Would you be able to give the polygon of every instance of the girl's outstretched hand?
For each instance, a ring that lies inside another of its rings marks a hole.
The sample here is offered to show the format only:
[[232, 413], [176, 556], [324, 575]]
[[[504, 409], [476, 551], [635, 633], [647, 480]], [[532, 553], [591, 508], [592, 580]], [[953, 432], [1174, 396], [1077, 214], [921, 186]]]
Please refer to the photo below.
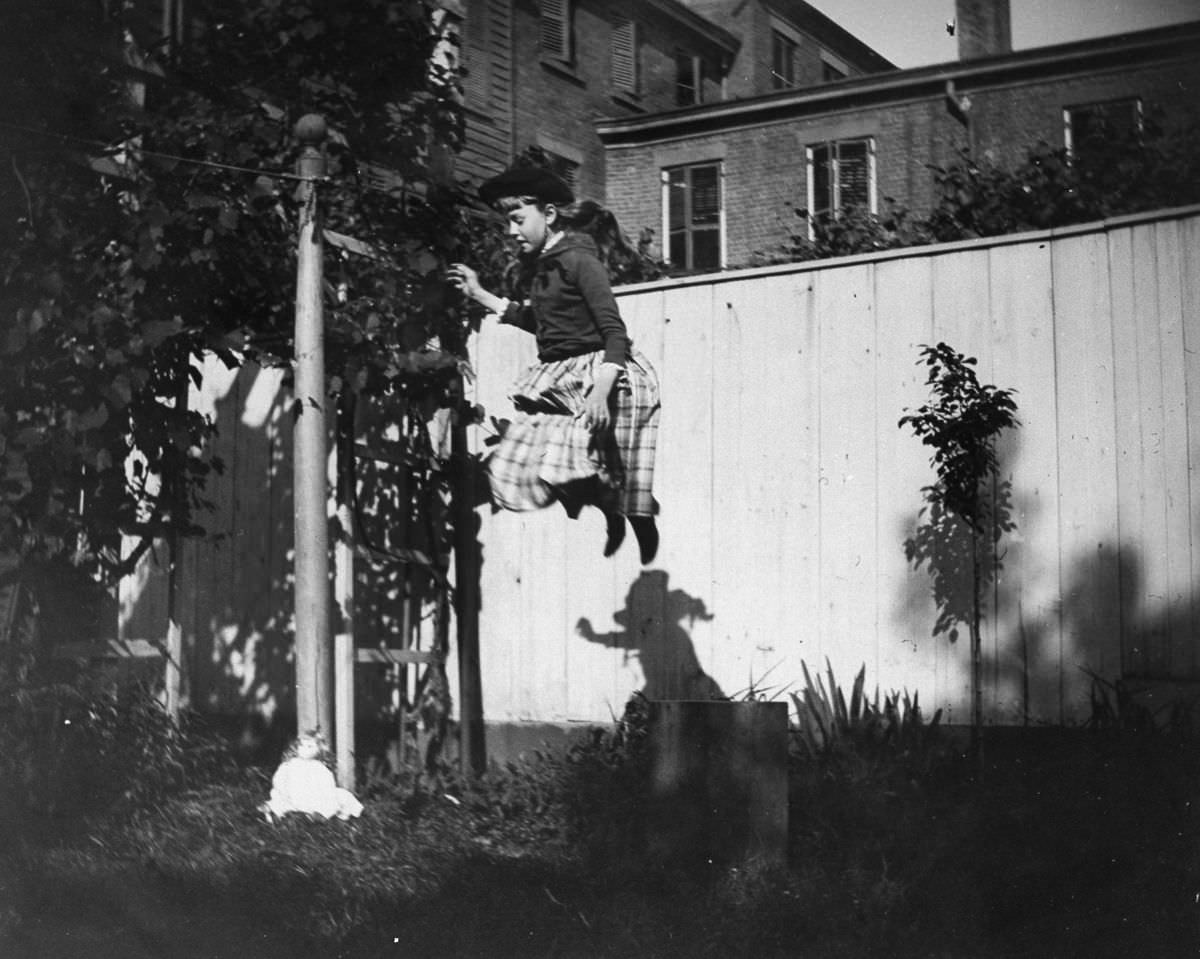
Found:
[[477, 300], [484, 291], [480, 284], [477, 272], [465, 264], [457, 263], [451, 265], [448, 272], [448, 279], [458, 290], [471, 299]]

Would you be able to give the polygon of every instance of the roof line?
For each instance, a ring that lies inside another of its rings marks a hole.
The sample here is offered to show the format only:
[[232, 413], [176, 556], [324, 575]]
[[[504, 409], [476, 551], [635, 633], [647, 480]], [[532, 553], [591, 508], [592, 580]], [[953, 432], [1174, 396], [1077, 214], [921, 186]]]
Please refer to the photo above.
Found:
[[1178, 51], [1193, 55], [1200, 36], [1200, 20], [1155, 29], [1037, 48], [1008, 54], [945, 63], [845, 79], [823, 85], [701, 105], [641, 116], [599, 119], [596, 124], [598, 134], [605, 143], [637, 138], [642, 133], [657, 133], [660, 137], [677, 128], [684, 136], [688, 127], [716, 128], [735, 118], [747, 123], [772, 119], [776, 113], [794, 117], [799, 109], [809, 112], [867, 105], [872, 102], [916, 94], [924, 86], [934, 93], [952, 80], [960, 91], [1010, 79], [1026, 73], [1067, 69], [1114, 59], [1125, 65], [1132, 56]]
[[[801, 12], [812, 20], [824, 30], [836, 37], [839, 42], [856, 49], [857, 54], [872, 60], [878, 65], [878, 72], [900, 69], [897, 65], [885, 57], [865, 42], [805, 0], [791, 0], [795, 3], [804, 8]], [[788, 12], [779, 9], [775, 3], [768, 2], [767, 7], [782, 17], [789, 20]]]
[[662, 13], [684, 23], [693, 30], [729, 53], [734, 53], [741, 47], [741, 39], [722, 27], [697, 13], [678, 0], [643, 0], [646, 4], [658, 10]]

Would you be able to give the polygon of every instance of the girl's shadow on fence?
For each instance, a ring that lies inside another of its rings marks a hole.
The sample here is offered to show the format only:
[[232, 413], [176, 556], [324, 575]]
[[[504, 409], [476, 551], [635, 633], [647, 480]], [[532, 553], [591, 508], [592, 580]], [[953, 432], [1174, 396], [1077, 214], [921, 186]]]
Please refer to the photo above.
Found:
[[713, 617], [702, 599], [693, 597], [681, 590], [668, 590], [668, 573], [660, 570], [643, 571], [630, 586], [625, 608], [614, 613], [613, 620], [621, 629], [598, 634], [589, 620], [583, 617], [577, 622], [576, 631], [589, 641], [636, 654], [642, 668], [645, 684], [641, 692], [649, 700], [718, 700], [727, 698], [719, 686], [703, 669], [696, 654], [690, 631], [696, 621], [710, 621]]

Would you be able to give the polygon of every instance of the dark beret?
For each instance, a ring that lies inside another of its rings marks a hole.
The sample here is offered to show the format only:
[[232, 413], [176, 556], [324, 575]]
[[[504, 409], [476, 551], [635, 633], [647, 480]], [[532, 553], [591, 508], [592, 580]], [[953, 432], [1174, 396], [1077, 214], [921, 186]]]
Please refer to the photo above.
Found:
[[532, 196], [545, 203], [570, 204], [575, 198], [570, 186], [560, 178], [546, 169], [535, 167], [516, 167], [507, 170], [483, 183], [479, 189], [480, 198], [490, 205], [507, 196]]

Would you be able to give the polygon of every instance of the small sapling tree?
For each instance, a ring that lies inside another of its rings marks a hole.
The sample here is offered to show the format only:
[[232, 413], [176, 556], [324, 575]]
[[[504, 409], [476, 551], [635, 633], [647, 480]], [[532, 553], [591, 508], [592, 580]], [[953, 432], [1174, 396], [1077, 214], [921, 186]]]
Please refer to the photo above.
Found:
[[[976, 358], [963, 356], [942, 341], [935, 346], [922, 346], [920, 363], [926, 364], [932, 400], [915, 411], [906, 410], [898, 426], [909, 427], [933, 452], [931, 461], [939, 480], [922, 490], [928, 522], [906, 545], [907, 558], [917, 566], [928, 560], [935, 579], [935, 592], [940, 614], [935, 633], [950, 630], [953, 621], [966, 614], [970, 635], [972, 714], [972, 749], [978, 756], [982, 723], [982, 667], [981, 630], [983, 589], [996, 570], [992, 549], [1000, 536], [1014, 528], [1007, 510], [1007, 484], [997, 484], [998, 463], [994, 444], [1002, 430], [1019, 426], [1013, 392], [980, 383], [975, 372]], [[965, 527], [971, 577], [970, 602], [966, 611], [948, 610], [950, 592], [939, 578], [946, 572], [935, 565], [935, 545], [928, 542], [931, 536], [941, 540], [952, 536], [955, 521]]]

